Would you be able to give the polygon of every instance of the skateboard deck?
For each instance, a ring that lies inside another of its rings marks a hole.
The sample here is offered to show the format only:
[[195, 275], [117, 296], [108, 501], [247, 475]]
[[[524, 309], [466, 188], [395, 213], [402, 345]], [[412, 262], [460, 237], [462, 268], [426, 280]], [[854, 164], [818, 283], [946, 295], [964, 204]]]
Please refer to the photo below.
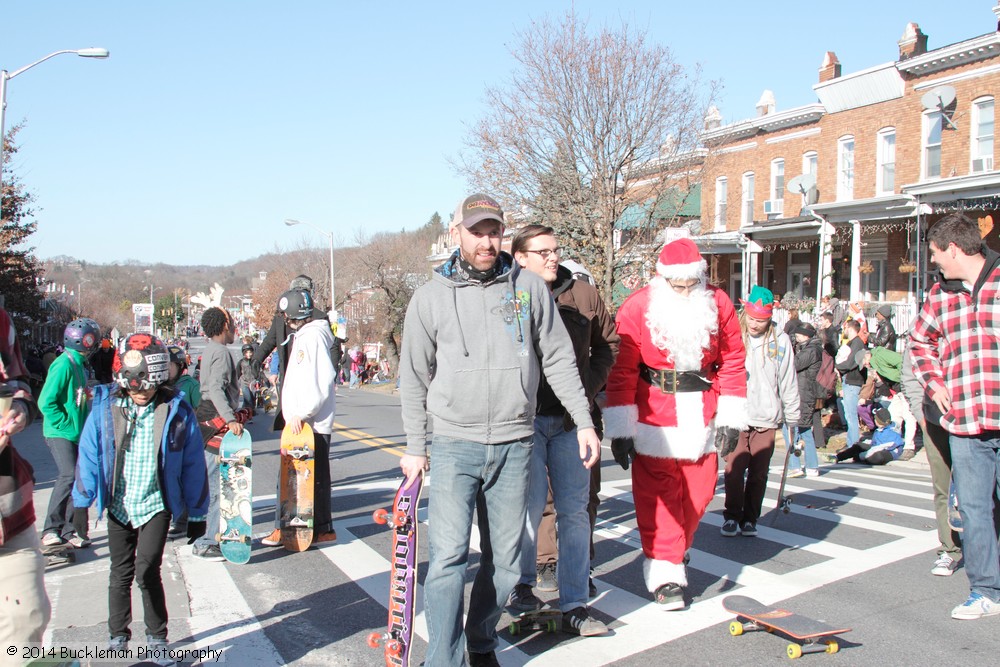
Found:
[[228, 431], [223, 437], [220, 444], [219, 472], [220, 476], [219, 498], [220, 522], [216, 536], [223, 556], [232, 563], [243, 564], [249, 561], [251, 553], [252, 525], [252, 439], [249, 432], [244, 430], [240, 438]]
[[41, 551], [46, 561], [46, 567], [52, 567], [76, 562], [76, 558], [75, 549], [69, 544], [64, 543], [59, 545], [49, 546], [42, 546]]
[[[781, 478], [779, 486], [776, 509], [782, 514], [787, 514], [791, 512], [792, 497], [784, 495], [791, 455], [802, 456], [804, 449], [798, 438], [798, 429], [794, 428], [790, 430], [791, 436], [791, 443], [786, 443], [786, 448]], [[773, 525], [777, 521], [778, 513], [777, 511], [772, 518], [769, 524]]]
[[509, 625], [510, 634], [516, 636], [526, 631], [544, 631], [548, 633], [553, 633], [560, 629], [562, 618], [562, 613], [559, 609], [543, 608], [538, 610], [521, 612], [514, 615]]
[[789, 644], [786, 651], [789, 658], [795, 659], [806, 653], [836, 653], [840, 648], [833, 636], [850, 631], [850, 628], [840, 628], [796, 614], [788, 610], [763, 604], [749, 597], [734, 595], [723, 598], [722, 605], [728, 611], [737, 615], [736, 620], [730, 623], [729, 629], [732, 636], [739, 636], [748, 631], [764, 630], [770, 632], [776, 632], [786, 636], [798, 643]]
[[299, 552], [308, 549], [313, 539], [314, 515], [314, 495], [315, 449], [313, 430], [308, 424], [304, 424], [299, 434], [293, 434], [288, 426], [284, 427], [281, 437], [280, 454], [280, 476], [279, 483], [280, 495], [278, 509], [283, 548], [293, 552]]
[[417, 510], [423, 483], [422, 473], [409, 483], [404, 478], [394, 498], [391, 514], [384, 509], [376, 510], [373, 514], [374, 521], [379, 524], [389, 525], [393, 530], [392, 555], [390, 571], [390, 594], [387, 632], [383, 633], [374, 632], [369, 635], [368, 642], [373, 649], [384, 643], [385, 662], [388, 667], [408, 667], [415, 609], [416, 580], [418, 561], [418, 529]]

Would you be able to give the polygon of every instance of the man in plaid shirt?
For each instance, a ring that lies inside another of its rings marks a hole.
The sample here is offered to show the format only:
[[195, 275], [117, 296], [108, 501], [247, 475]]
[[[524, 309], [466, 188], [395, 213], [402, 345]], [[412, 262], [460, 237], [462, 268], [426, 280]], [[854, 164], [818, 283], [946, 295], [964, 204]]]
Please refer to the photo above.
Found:
[[911, 350], [915, 374], [924, 385], [926, 393], [942, 412], [941, 426], [948, 431], [952, 458], [952, 471], [964, 526], [963, 551], [971, 592], [966, 602], [953, 609], [952, 618], [970, 620], [1000, 613], [1000, 555], [993, 517], [995, 489], [1000, 485], [1000, 335], [1000, 256], [982, 242], [978, 223], [961, 213], [945, 216], [928, 233], [931, 261], [939, 268], [939, 281], [932, 287], [913, 328]]

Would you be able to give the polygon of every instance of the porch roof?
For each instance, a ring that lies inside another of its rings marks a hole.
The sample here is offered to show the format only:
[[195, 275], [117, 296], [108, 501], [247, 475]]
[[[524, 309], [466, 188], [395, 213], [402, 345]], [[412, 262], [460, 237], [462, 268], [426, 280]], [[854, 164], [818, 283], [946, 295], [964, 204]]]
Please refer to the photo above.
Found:
[[758, 241], [765, 240], [818, 237], [821, 224], [814, 216], [798, 216], [789, 218], [781, 218], [768, 221], [756, 222], [752, 225], [740, 228], [739, 233]]
[[894, 194], [885, 196], [836, 202], [814, 204], [810, 207], [813, 212], [823, 216], [829, 223], [845, 223], [853, 221], [861, 222], [879, 220], [907, 218], [911, 218], [917, 215], [918, 202], [909, 194]]

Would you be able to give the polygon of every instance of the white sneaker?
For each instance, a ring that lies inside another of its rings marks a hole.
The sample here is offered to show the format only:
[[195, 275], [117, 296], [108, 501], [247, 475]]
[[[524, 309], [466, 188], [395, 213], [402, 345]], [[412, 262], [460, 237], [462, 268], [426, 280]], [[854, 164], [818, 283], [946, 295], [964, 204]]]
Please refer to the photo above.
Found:
[[818, 477], [819, 475], [819, 470], [815, 468], [808, 468], [810, 469], [806, 469], [805, 474], [806, 477]]
[[952, 575], [958, 564], [957, 560], [946, 553], [942, 553], [935, 562], [931, 571], [932, 575], [941, 576], [948, 576]]
[[41, 540], [42, 546], [48, 547], [61, 545], [63, 542], [59, 535], [53, 532], [49, 532], [44, 534]]
[[795, 469], [789, 471], [787, 475], [788, 479], [796, 478], [800, 478], [806, 475], [806, 471], [802, 469]]
[[977, 620], [982, 617], [1000, 614], [1000, 604], [992, 601], [979, 593], [972, 592], [964, 603], [954, 608], [951, 615], [953, 619], [964, 620]]

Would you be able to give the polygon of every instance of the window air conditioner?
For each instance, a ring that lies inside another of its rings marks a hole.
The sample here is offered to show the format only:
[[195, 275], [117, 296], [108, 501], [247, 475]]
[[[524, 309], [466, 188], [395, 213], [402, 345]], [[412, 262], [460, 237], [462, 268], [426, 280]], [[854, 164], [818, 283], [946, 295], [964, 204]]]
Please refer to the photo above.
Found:
[[783, 199], [774, 199], [764, 201], [764, 211], [766, 215], [783, 214]]
[[985, 157], [977, 158], [972, 160], [972, 171], [975, 172], [993, 171], [993, 156], [989, 157]]

